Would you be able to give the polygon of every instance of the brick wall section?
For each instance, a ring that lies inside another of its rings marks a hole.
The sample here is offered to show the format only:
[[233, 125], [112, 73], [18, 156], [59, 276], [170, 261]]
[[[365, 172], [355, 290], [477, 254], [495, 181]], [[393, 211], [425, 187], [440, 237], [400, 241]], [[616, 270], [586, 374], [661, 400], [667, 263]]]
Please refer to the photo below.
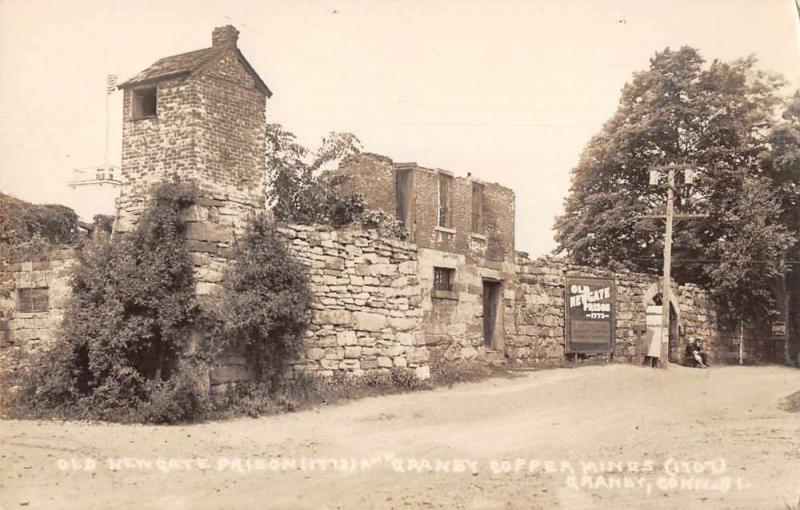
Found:
[[207, 68], [194, 79], [199, 101], [196, 113], [199, 126], [195, 143], [197, 150], [197, 171], [203, 194], [221, 200], [233, 202], [254, 208], [263, 207], [263, 181], [265, 173], [265, 97], [256, 87], [252, 78], [240, 64], [233, 50], [226, 52], [223, 58]]
[[341, 177], [341, 190], [347, 195], [360, 193], [364, 196], [367, 206], [371, 209], [382, 210], [389, 214], [394, 215], [396, 211], [395, 176], [393, 162], [387, 157], [369, 153], [362, 153], [348, 157], [342, 161], [338, 169], [329, 171], [323, 174], [327, 180]]
[[[413, 224], [410, 229], [413, 241], [421, 248], [426, 248], [496, 261], [514, 261], [515, 251], [515, 197], [513, 191], [494, 183], [485, 183], [468, 178], [453, 176], [451, 183], [453, 232], [438, 229], [438, 208], [439, 170], [425, 168], [413, 163], [393, 163], [389, 158], [372, 154], [358, 154], [345, 159], [336, 171], [330, 172], [330, 176], [351, 176], [344, 191], [361, 193], [366, 197], [368, 206], [392, 215], [396, 214], [395, 169], [409, 170], [413, 173], [412, 198]], [[472, 182], [481, 182], [484, 186], [484, 235], [472, 236]]]
[[138, 119], [132, 119], [132, 90], [125, 90], [123, 96], [123, 133], [121, 178], [122, 182], [118, 204], [119, 230], [127, 231], [131, 230], [144, 206], [149, 187], [174, 175], [182, 179], [191, 179], [197, 177], [195, 173], [198, 163], [198, 153], [195, 137], [201, 120], [195, 115], [200, 103], [195, 83], [187, 80], [174, 79], [159, 82], [157, 93], [158, 116]]

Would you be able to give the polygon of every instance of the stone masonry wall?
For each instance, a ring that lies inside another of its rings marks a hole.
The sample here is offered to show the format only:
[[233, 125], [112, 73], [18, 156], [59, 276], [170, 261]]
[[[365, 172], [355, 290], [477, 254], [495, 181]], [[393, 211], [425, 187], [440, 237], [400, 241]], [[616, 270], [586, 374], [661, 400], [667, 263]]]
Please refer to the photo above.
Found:
[[[69, 282], [77, 261], [74, 251], [70, 249], [55, 249], [45, 255], [20, 259], [12, 259], [0, 264], [0, 369], [13, 372], [19, 363], [32, 353], [49, 345], [58, 338], [67, 300], [71, 292]], [[22, 312], [19, 308], [20, 290], [37, 288], [47, 290], [47, 310], [38, 312]]]
[[[526, 364], [557, 364], [565, 358], [564, 318], [565, 312], [565, 275], [614, 278], [616, 290], [616, 346], [611, 360], [619, 362], [638, 363], [643, 359], [645, 348], [643, 339], [646, 305], [653, 304], [650, 298], [658, 292], [660, 281], [657, 276], [629, 273], [619, 273], [572, 265], [558, 259], [541, 259], [533, 261], [521, 255], [518, 259], [518, 284], [516, 288], [513, 323], [507, 321], [505, 346], [507, 359]], [[707, 352], [712, 363], [733, 363], [738, 359], [738, 346], [735, 341], [735, 335], [720, 326], [714, 304], [707, 292], [695, 285], [672, 286], [678, 306], [677, 325], [670, 339], [670, 361], [682, 363], [685, 345], [690, 337], [697, 337]], [[753, 325], [745, 330], [745, 359], [749, 362], [769, 361], [769, 351], [764, 338], [765, 325]], [[592, 358], [608, 358], [608, 355], [596, 355]]]
[[405, 242], [379, 238], [375, 232], [358, 230], [334, 231], [324, 227], [295, 226], [282, 227], [281, 232], [287, 237], [292, 252], [309, 270], [313, 296], [313, 321], [305, 339], [303, 356], [294, 363], [294, 370], [330, 375], [339, 370], [356, 375], [375, 370], [383, 371], [396, 367], [410, 367], [422, 379], [429, 377], [427, 348], [418, 341], [422, 318], [416, 246]]
[[[285, 237], [291, 253], [308, 268], [312, 293], [312, 322], [306, 333], [301, 354], [292, 364], [285, 378], [291, 379], [298, 372], [330, 376], [337, 372], [357, 376], [372, 372], [386, 372], [394, 368], [410, 368], [423, 380], [429, 377], [428, 352], [420, 336], [422, 317], [416, 248], [413, 244], [395, 240], [380, 239], [376, 232], [359, 230], [335, 230], [321, 226], [284, 225], [279, 230]], [[215, 386], [248, 379], [246, 360], [240, 352], [229, 352], [218, 360], [218, 365], [211, 375], [211, 385]]]

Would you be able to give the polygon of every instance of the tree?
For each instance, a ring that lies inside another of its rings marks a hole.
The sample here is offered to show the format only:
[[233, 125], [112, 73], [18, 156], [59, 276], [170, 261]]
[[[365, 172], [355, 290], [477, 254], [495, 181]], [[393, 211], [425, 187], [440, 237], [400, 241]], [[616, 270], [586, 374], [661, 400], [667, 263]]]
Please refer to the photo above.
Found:
[[[729, 293], [748, 292], [745, 287], [758, 280], [758, 289], [778, 269], [780, 254], [792, 240], [786, 224], [779, 217], [762, 215], [766, 211], [776, 211], [784, 196], [775, 184], [773, 166], [766, 164], [771, 148], [769, 137], [777, 118], [782, 78], [754, 70], [755, 59], [751, 57], [727, 63], [714, 60], [708, 67], [696, 49], [684, 47], [677, 51], [666, 49], [651, 58], [649, 69], [634, 74], [632, 81], [624, 86], [617, 111], [586, 147], [573, 173], [570, 193], [565, 202], [565, 212], [555, 222], [557, 248], [577, 263], [653, 273], [660, 272], [663, 247], [663, 222], [638, 219], [638, 215], [663, 209], [664, 190], [649, 186], [648, 175], [651, 168], [671, 163], [688, 163], [697, 171], [695, 184], [680, 187], [675, 203], [680, 212], [709, 212], [709, 220], [681, 222], [675, 232], [673, 250], [676, 259], [720, 260], [713, 264], [676, 262], [673, 272], [676, 279], [710, 285], [721, 284]], [[718, 263], [744, 270], [733, 280], [714, 269]], [[748, 238], [755, 224], [766, 228], [761, 237]], [[722, 301], [732, 304], [751, 300], [732, 296]], [[752, 211], [743, 211], [743, 203], [758, 207]], [[758, 263], [758, 271], [750, 271]]]
[[297, 142], [295, 135], [277, 124], [268, 124], [267, 129], [267, 160], [268, 174], [267, 199], [277, 221], [305, 224], [319, 223], [340, 226], [354, 221], [363, 210], [363, 201], [357, 197], [343, 196], [338, 190], [335, 182], [318, 179], [323, 168], [349, 155], [360, 152], [360, 142], [353, 134], [332, 132], [322, 140], [320, 148], [313, 153]]
[[407, 238], [407, 231], [397, 219], [381, 211], [369, 210], [363, 196], [359, 194], [344, 194], [341, 186], [346, 176], [327, 177], [325, 171], [335, 166], [345, 158], [361, 151], [361, 143], [354, 134], [333, 132], [322, 138], [322, 144], [314, 153], [298, 143], [294, 134], [277, 124], [269, 124], [267, 128], [267, 163], [268, 169], [267, 200], [276, 221], [301, 224], [324, 224], [339, 228], [354, 223], [360, 224], [364, 228], [378, 230], [384, 235], [402, 239]]
[[[771, 174], [781, 192], [781, 221], [787, 225], [790, 232], [800, 232], [800, 89], [788, 99], [782, 119], [771, 133], [770, 140], [772, 150], [769, 154], [768, 164], [771, 165]], [[784, 356], [788, 362], [795, 356], [796, 363], [800, 364], [800, 263], [800, 242], [796, 242], [787, 249], [784, 257], [789, 263], [776, 282], [778, 296], [782, 300], [781, 306], [788, 329], [787, 335], [794, 345], [786, 341]]]

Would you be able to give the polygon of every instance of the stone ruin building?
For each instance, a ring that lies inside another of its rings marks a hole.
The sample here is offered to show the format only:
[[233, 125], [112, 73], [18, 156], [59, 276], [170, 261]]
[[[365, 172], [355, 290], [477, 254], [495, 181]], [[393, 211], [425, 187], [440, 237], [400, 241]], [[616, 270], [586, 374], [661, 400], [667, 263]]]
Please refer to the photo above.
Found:
[[[308, 267], [314, 296], [312, 327], [307, 331], [302, 355], [293, 363], [292, 371], [308, 371], [330, 376], [339, 370], [354, 375], [397, 367], [412, 368], [421, 379], [429, 376], [432, 355], [445, 360], [472, 359], [528, 365], [559, 364], [567, 358], [587, 357], [640, 364], [644, 353], [643, 338], [647, 306], [656, 303], [659, 285], [658, 277], [573, 266], [555, 258], [532, 259], [515, 249], [515, 197], [513, 191], [501, 185], [366, 153], [348, 157], [332, 175], [343, 176], [343, 190], [362, 193], [369, 207], [397, 216], [410, 234], [409, 240], [383, 239], [375, 231], [286, 224], [280, 228], [293, 254]], [[272, 93], [237, 47], [238, 31], [229, 25], [213, 30], [211, 47], [161, 59], [120, 86], [124, 93], [121, 193], [117, 203], [116, 232], [131, 231], [145, 203], [147, 188], [166, 177], [196, 183], [200, 199], [185, 212], [187, 243], [195, 269], [196, 291], [200, 299], [211, 299], [222, 281], [234, 236], [242, 233], [249, 215], [264, 208], [266, 101]], [[0, 300], [0, 334], [3, 356], [28, 352], [57, 339], [75, 257], [67, 250], [44, 258], [3, 261], [0, 277], [13, 282], [13, 295]], [[709, 295], [695, 285], [673, 288], [670, 352], [674, 362], [679, 360], [687, 336], [701, 337], [714, 362], [735, 360], [739, 352], [732, 336], [720, 330]], [[607, 282], [606, 302], [587, 310], [601, 310], [605, 323], [570, 322], [570, 305], [592, 296], [589, 282]], [[242, 353], [231, 352], [219, 359], [210, 379], [212, 386], [249, 378]], [[592, 331], [607, 339], [588, 349], [571, 347], [567, 332]], [[749, 359], [761, 359], [768, 338], [753, 332], [746, 348]]]

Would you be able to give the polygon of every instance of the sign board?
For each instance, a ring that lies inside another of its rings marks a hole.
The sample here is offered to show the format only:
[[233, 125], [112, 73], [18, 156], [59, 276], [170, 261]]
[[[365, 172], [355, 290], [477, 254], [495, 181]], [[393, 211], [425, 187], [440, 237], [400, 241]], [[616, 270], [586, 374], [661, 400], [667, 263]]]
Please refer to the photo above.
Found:
[[787, 331], [785, 322], [773, 322], [771, 327], [772, 329], [772, 337], [778, 339], [782, 339], [786, 337]]
[[[648, 305], [646, 309], [646, 322], [647, 328], [646, 332], [644, 349], [645, 355], [655, 358], [659, 358], [661, 354], [661, 342], [665, 340], [663, 333], [663, 328], [662, 305]], [[668, 337], [665, 339], [668, 341]]]
[[608, 353], [613, 352], [615, 344], [615, 288], [613, 279], [566, 276], [565, 301], [566, 306], [565, 317], [565, 327], [566, 353]]

